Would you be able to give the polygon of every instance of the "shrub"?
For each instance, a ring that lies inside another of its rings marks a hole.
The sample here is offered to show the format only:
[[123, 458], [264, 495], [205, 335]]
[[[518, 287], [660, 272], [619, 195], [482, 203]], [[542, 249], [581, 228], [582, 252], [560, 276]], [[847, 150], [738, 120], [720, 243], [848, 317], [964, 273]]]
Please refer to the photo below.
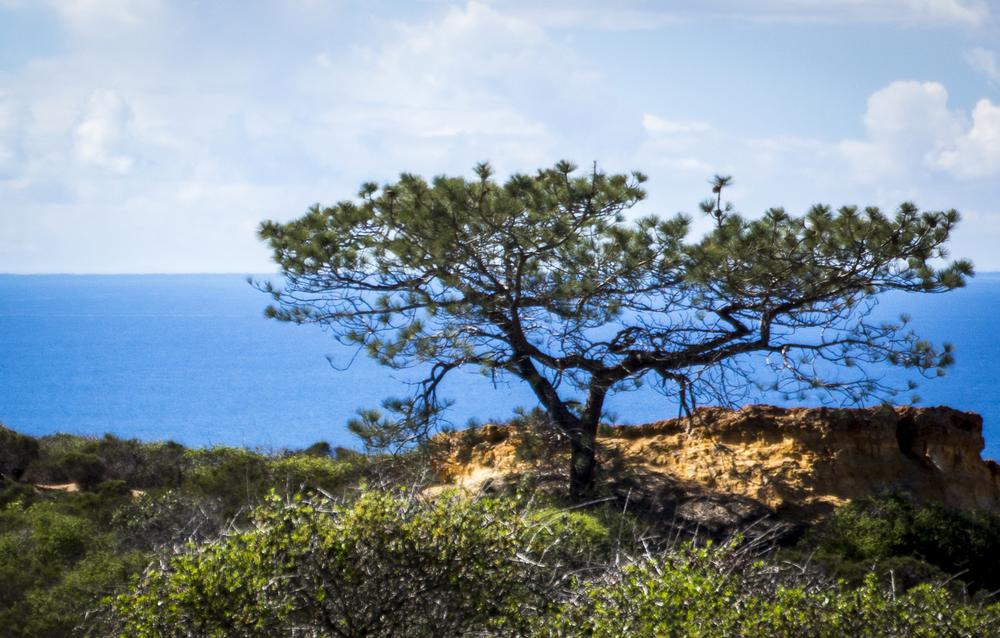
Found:
[[98, 483], [93, 489], [96, 496], [104, 498], [113, 499], [120, 497], [129, 496], [131, 492], [125, 481], [119, 480], [109, 480]]
[[182, 476], [182, 461], [185, 448], [179, 444], [171, 441], [151, 443], [144, 443], [134, 439], [121, 439], [107, 433], [104, 437], [88, 444], [85, 450], [98, 456], [106, 465], [106, 476], [111, 479], [122, 480], [134, 487], [142, 488], [165, 487], [175, 487], [180, 483]]
[[185, 475], [183, 484], [184, 490], [193, 494], [217, 499], [221, 504], [225, 516], [231, 517], [250, 506], [258, 503], [270, 487], [266, 458], [262, 455], [240, 448], [216, 447], [208, 449], [189, 449], [184, 452]]
[[148, 572], [133, 592], [118, 597], [114, 604], [115, 630], [123, 635], [162, 636], [235, 636], [312, 635], [363, 636], [458, 636], [499, 625], [513, 626], [526, 617], [520, 605], [531, 602], [531, 561], [519, 559], [519, 552], [526, 544], [528, 526], [510, 502], [443, 496], [429, 502], [368, 491], [352, 504], [335, 504], [323, 499], [297, 499], [285, 504], [273, 498], [256, 515], [254, 528], [198, 547], [192, 547]]
[[333, 454], [333, 448], [327, 441], [319, 441], [302, 450], [302, 454], [313, 456], [328, 457]]
[[364, 465], [364, 457], [349, 458], [345, 460], [334, 459], [327, 456], [317, 456], [302, 454], [297, 454], [274, 459], [267, 464], [271, 479], [270, 484], [275, 487], [283, 487], [288, 491], [293, 493], [304, 488], [320, 488], [330, 492], [338, 491], [359, 478], [359, 474]]
[[537, 618], [533, 633], [537, 636], [593, 636], [706, 637], [810, 636], [818, 638], [912, 636], [991, 636], [1000, 633], [1000, 609], [964, 606], [942, 588], [923, 584], [902, 595], [881, 586], [873, 574], [869, 574], [858, 589], [835, 586], [818, 588], [784, 580], [774, 567], [761, 563], [734, 567], [729, 555], [732, 546], [719, 549], [689, 547], [665, 556], [627, 564], [620, 572], [586, 583], [553, 615]]
[[25, 637], [47, 637], [76, 635], [77, 629], [86, 625], [88, 613], [100, 610], [103, 598], [113, 594], [126, 583], [131, 575], [141, 572], [147, 561], [143, 554], [136, 553], [114, 554], [108, 550], [89, 552], [85, 557], [64, 573], [51, 586], [34, 588], [26, 593], [24, 600], [23, 626], [19, 635]]
[[114, 512], [109, 522], [109, 527], [115, 534], [120, 548], [149, 551], [187, 541], [203, 541], [215, 536], [227, 521], [223, 516], [220, 505], [213, 499], [201, 496], [188, 495], [176, 490], [147, 493], [126, 502]]
[[[175, 487], [181, 483], [184, 447], [174, 442], [144, 443], [134, 439], [122, 439], [109, 434], [99, 438], [87, 437], [65, 434], [56, 434], [37, 439], [38, 452], [22, 476], [23, 480], [38, 483], [56, 483], [78, 480], [73, 476], [78, 472], [94, 471], [95, 465], [93, 459], [98, 459], [102, 467], [98, 480], [122, 480], [131, 487], [147, 489], [157, 487]], [[73, 466], [83, 460], [86, 470]], [[94, 480], [94, 476], [85, 476], [89, 480]]]
[[591, 513], [577, 510], [569, 511], [548, 507], [531, 513], [528, 518], [534, 529], [531, 545], [537, 555], [547, 563], [563, 564], [568, 566], [589, 565], [606, 562], [610, 548], [609, 529], [598, 517]]
[[34, 489], [28, 485], [3, 478], [5, 479], [0, 479], [0, 509], [6, 508], [9, 504], [16, 503], [29, 504], [35, 500], [36, 496]]
[[96, 454], [72, 451], [59, 458], [58, 466], [67, 479], [80, 485], [81, 489], [91, 489], [104, 480], [106, 471], [104, 462]]
[[34, 438], [23, 435], [7, 428], [0, 424], [0, 476], [18, 481], [31, 462], [39, 456], [39, 444]]
[[536, 408], [529, 410], [519, 408], [515, 410], [516, 415], [509, 423], [509, 427], [516, 429], [520, 437], [515, 453], [517, 458], [524, 461], [545, 461], [552, 462], [563, 450], [563, 446], [567, 440], [566, 435], [562, 432], [542, 409]]
[[874, 564], [883, 575], [892, 570], [898, 585], [906, 587], [929, 581], [941, 582], [948, 577], [956, 576], [973, 590], [994, 591], [1000, 588], [1000, 573], [993, 566], [1000, 551], [1000, 516], [982, 511], [965, 511], [934, 504], [920, 504], [900, 495], [876, 498], [860, 499], [836, 511], [827, 523], [805, 537], [801, 551], [815, 552], [815, 559], [836, 576], [855, 582]]
[[28, 638], [69, 635], [72, 628], [83, 622], [86, 610], [98, 607], [100, 598], [125, 581], [127, 574], [137, 572], [139, 559], [136, 555], [112, 557], [112, 539], [87, 519], [62, 512], [55, 503], [41, 502], [26, 508], [11, 504], [0, 513], [0, 635], [16, 638]]

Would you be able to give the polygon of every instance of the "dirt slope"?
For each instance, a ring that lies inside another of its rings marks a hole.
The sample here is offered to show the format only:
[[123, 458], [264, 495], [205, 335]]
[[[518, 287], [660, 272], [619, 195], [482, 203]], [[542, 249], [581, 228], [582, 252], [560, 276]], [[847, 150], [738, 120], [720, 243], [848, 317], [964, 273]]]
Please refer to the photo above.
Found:
[[[981, 416], [948, 408], [881, 407], [868, 409], [782, 408], [757, 404], [735, 411], [718, 408], [701, 408], [692, 419], [676, 419], [643, 425], [607, 428], [599, 439], [602, 489], [628, 498], [649, 511], [719, 530], [770, 513], [789, 520], [812, 521], [822, 517], [837, 505], [861, 496], [890, 491], [907, 491], [922, 500], [940, 502], [960, 507], [1000, 510], [1000, 465], [980, 458], [984, 445]], [[503, 426], [486, 425], [474, 433], [450, 434], [435, 465], [440, 484], [480, 488], [486, 481], [511, 484], [531, 478], [535, 484], [562, 480], [566, 460], [561, 445], [544, 445], [534, 434]]]

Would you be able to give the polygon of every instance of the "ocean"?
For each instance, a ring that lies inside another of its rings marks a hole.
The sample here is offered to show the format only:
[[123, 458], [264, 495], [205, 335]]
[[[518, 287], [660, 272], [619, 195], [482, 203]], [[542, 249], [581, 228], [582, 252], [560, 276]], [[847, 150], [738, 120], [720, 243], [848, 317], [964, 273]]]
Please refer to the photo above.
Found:
[[[58, 432], [99, 435], [106, 433], [146, 440], [170, 439], [189, 445], [240, 445], [270, 450], [303, 447], [320, 440], [347, 447], [356, 444], [344, 426], [358, 408], [377, 407], [383, 398], [406, 394], [410, 376], [379, 366], [361, 354], [345, 372], [337, 369], [351, 362], [355, 350], [341, 345], [319, 327], [282, 324], [262, 317], [269, 298], [249, 285], [243, 275], [0, 275], [0, 423], [33, 436]], [[993, 382], [1000, 372], [1000, 330], [994, 313], [1000, 308], [1000, 273], [979, 274], [966, 288], [942, 295], [898, 295], [884, 298], [878, 313], [888, 317], [908, 312], [918, 333], [936, 343], [948, 340], [955, 345], [957, 362], [943, 378], [920, 381], [918, 405], [946, 405], [983, 414], [987, 457], [1000, 458], [1000, 395]], [[534, 407], [535, 399], [525, 386], [514, 382], [496, 386], [476, 371], [459, 373], [445, 383], [441, 394], [456, 401], [448, 417], [458, 427], [472, 417], [481, 421], [511, 416], [514, 407]], [[677, 406], [651, 389], [613, 395], [606, 408], [622, 423], [640, 423], [676, 416]]]

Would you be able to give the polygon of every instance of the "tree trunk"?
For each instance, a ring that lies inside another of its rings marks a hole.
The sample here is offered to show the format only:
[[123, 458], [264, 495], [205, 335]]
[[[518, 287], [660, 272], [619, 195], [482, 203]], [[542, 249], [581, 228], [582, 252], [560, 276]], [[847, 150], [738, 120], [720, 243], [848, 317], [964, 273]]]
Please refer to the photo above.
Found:
[[570, 410], [549, 381], [539, 373], [529, 357], [525, 355], [516, 361], [516, 373], [530, 384], [541, 404], [546, 410], [549, 417], [560, 430], [569, 436], [571, 442], [570, 495], [574, 501], [583, 501], [593, 495], [595, 485], [596, 463], [596, 435], [603, 404], [609, 385], [593, 379], [590, 385], [587, 404], [579, 417]]
[[582, 501], [593, 496], [595, 486], [596, 456], [596, 441], [597, 421], [581, 422], [577, 429], [569, 433], [571, 440], [570, 483], [570, 496], [575, 501]]
[[604, 401], [608, 386], [597, 379], [593, 379], [590, 384], [588, 400], [575, 427], [570, 431], [571, 443], [570, 492], [572, 500], [582, 501], [593, 496], [595, 488], [595, 476], [597, 467], [596, 454], [596, 436]]

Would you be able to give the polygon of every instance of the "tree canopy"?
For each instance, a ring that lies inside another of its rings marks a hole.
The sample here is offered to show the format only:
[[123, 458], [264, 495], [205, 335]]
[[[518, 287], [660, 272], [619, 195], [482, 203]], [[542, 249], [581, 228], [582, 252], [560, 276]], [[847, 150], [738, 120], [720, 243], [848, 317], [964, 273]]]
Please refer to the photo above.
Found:
[[951, 348], [922, 341], [906, 323], [874, 320], [872, 313], [880, 294], [890, 291], [938, 293], [961, 287], [973, 271], [969, 261], [945, 262], [947, 241], [960, 216], [955, 210], [924, 212], [905, 202], [891, 216], [874, 207], [816, 205], [800, 217], [774, 207], [755, 219], [744, 218], [721, 199], [732, 178], [716, 176], [712, 198], [701, 205], [717, 222], [704, 237], [690, 239], [691, 220], [687, 215], [625, 217], [645, 197], [643, 173], [607, 174], [595, 169], [582, 173], [565, 160], [532, 175], [516, 174], [500, 184], [487, 163], [476, 166], [474, 179], [438, 175], [429, 182], [410, 173], [385, 186], [364, 183], [356, 199], [309, 209], [305, 216], [286, 223], [267, 221], [259, 227], [284, 275], [284, 285], [261, 284], [275, 299], [267, 314], [278, 320], [327, 325], [342, 342], [357, 345], [385, 366], [428, 370], [411, 396], [386, 403], [401, 415], [394, 427], [374, 427], [380, 416], [369, 410], [353, 427], [363, 434], [390, 433], [409, 443], [429, 433], [446, 402], [438, 398], [438, 388], [451, 371], [472, 365], [495, 377], [513, 377], [528, 383], [552, 422], [569, 437], [572, 453], [569, 488], [577, 498], [586, 495], [594, 484], [596, 431], [607, 395], [649, 380], [688, 411], [702, 402], [736, 403], [760, 391], [818, 395], [822, 399], [851, 403], [890, 398], [897, 389], [876, 374], [882, 364], [901, 366], [932, 377], [952, 363]]

